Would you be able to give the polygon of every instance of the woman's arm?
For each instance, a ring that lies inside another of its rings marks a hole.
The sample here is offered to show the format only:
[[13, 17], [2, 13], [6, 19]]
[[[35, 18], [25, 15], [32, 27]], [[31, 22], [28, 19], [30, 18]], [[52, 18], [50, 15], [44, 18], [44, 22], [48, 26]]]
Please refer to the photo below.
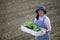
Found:
[[36, 17], [34, 20], [34, 24], [36, 21]]
[[45, 31], [47, 32], [51, 31], [51, 23], [49, 18], [47, 17], [44, 22], [48, 29]]

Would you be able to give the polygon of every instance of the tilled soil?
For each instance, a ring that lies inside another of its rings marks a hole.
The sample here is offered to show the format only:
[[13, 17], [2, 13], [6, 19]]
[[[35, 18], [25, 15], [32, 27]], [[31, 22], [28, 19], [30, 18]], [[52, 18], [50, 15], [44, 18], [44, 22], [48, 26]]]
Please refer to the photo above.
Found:
[[34, 19], [36, 15], [35, 11], [37, 6], [42, 5], [46, 6], [47, 12], [47, 16], [50, 18], [52, 26], [51, 39], [54, 40], [60, 40], [59, 37], [60, 39], [60, 26], [59, 28], [60, 24], [60, 0], [0, 0], [0, 40], [34, 40], [34, 36], [31, 35], [23, 32], [19, 29], [22, 24], [26, 21], [34, 21]]

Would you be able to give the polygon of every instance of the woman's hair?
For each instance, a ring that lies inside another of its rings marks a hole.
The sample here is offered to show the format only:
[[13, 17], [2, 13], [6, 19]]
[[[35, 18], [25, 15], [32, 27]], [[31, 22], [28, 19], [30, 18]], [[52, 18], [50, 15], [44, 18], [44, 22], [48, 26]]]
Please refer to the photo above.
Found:
[[37, 14], [36, 19], [39, 20], [39, 14]]

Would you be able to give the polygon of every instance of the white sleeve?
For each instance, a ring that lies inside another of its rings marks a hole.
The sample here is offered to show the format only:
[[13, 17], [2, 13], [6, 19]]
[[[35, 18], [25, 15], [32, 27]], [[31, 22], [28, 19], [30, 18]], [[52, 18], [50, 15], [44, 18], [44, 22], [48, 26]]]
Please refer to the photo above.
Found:
[[44, 22], [48, 29], [49, 30], [51, 31], [51, 26], [50, 19], [47, 17]]
[[36, 21], [36, 17], [34, 20], [34, 24]]

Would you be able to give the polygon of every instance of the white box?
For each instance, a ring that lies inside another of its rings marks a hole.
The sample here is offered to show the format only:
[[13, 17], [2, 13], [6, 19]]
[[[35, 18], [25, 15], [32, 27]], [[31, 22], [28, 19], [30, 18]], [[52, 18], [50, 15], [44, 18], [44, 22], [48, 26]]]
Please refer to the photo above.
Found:
[[22, 24], [21, 29], [21, 30], [32, 35], [37, 36], [43, 36], [45, 33], [45, 29], [41, 28], [41, 29], [42, 30], [37, 32], [26, 27], [25, 28]]

